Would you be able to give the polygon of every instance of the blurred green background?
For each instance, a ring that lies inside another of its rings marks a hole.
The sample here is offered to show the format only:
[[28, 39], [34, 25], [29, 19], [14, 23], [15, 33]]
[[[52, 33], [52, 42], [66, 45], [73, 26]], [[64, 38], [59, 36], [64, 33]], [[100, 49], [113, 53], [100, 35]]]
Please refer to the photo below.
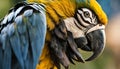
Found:
[[12, 9], [12, 5], [13, 7], [17, 2], [22, 1], [24, 0], [0, 0], [0, 18], [4, 17], [5, 15], [5, 13], [6, 15], [8, 11], [11, 7]]
[[[115, 0], [112, 0], [108, 2], [111, 3], [112, 1], [112, 4], [110, 4], [112, 9], [110, 9], [109, 8], [109, 14], [106, 15], [110, 16], [108, 15], [112, 14], [109, 18], [109, 23], [106, 27], [106, 32], [107, 40], [106, 47], [104, 51], [101, 56], [100, 56], [96, 59], [90, 62], [82, 63], [77, 63], [76, 61], [76, 65], [71, 64], [70, 67], [70, 69], [120, 69], [120, 52], [119, 54], [120, 50], [120, 15], [119, 6], [120, 2], [119, 0], [113, 1]], [[22, 0], [0, 0], [0, 18], [3, 18], [10, 8], [20, 1], [24, 1]], [[85, 58], [88, 54], [85, 53], [87, 52], [81, 52], [84, 56]], [[105, 1], [109, 1], [107, 0], [102, 0]], [[104, 6], [107, 4], [103, 4]], [[98, 1], [102, 2], [100, 0]], [[110, 13], [110, 12], [114, 12], [112, 13]]]

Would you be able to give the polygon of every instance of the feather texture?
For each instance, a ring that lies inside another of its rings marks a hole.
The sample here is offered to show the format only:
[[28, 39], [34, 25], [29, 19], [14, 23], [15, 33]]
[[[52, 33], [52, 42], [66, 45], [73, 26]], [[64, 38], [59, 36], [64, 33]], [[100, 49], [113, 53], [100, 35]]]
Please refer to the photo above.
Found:
[[[26, 0], [30, 3], [35, 3], [33, 2], [41, 4], [42, 2], [45, 6], [46, 12], [47, 25], [48, 29], [47, 28], [46, 43], [47, 43], [43, 50], [44, 50], [40, 59], [40, 64], [38, 64], [38, 68], [41, 69], [47, 69], [54, 68], [52, 69], [57, 68], [53, 65], [55, 65], [51, 59], [49, 54], [51, 53], [47, 53], [52, 49], [49, 49], [49, 41], [50, 43], [53, 36], [51, 32], [51, 31], [55, 29], [57, 25], [59, 25], [60, 22], [61, 24], [60, 19], [65, 19], [70, 17], [74, 17], [74, 15], [76, 12], [76, 10], [82, 7], [86, 7], [89, 8], [95, 12], [99, 19], [101, 23], [106, 24], [107, 22], [107, 18], [105, 14], [100, 6], [97, 2], [96, 0]], [[58, 35], [61, 39], [62, 37], [60, 33], [61, 32], [56, 31], [57, 32], [60, 34]]]
[[[0, 55], [3, 60], [0, 60], [2, 64], [1, 64], [0, 68], [3, 69], [35, 69], [42, 51], [44, 45], [46, 32], [46, 23], [45, 10], [42, 9], [43, 7], [37, 4], [30, 4], [24, 3], [20, 3], [10, 10], [10, 11], [6, 17], [2, 20], [0, 25], [1, 29], [0, 34], [0, 51]], [[37, 6], [40, 8], [33, 8]]]
[[[5, 58], [2, 60], [0, 60], [4, 64], [1, 64], [0, 68], [7, 69], [35, 69], [37, 63], [38, 63], [37, 68], [38, 69], [60, 69], [60, 64], [61, 64], [67, 69], [70, 63], [70, 62], [74, 64], [74, 61], [72, 60], [76, 60], [80, 62], [84, 62], [84, 60], [82, 60], [81, 55], [78, 50], [71, 33], [66, 30], [64, 23], [64, 19], [75, 16], [76, 10], [82, 7], [86, 7], [90, 9], [95, 12], [96, 16], [97, 15], [100, 22], [105, 25], [107, 22], [107, 17], [105, 13], [103, 11], [101, 7], [97, 2], [96, 0], [26, 0], [30, 3], [35, 3], [33, 4], [21, 3], [17, 4], [14, 8], [10, 10], [9, 14], [1, 21], [0, 32], [0, 55], [2, 55], [0, 58]], [[47, 25], [47, 32], [46, 29], [46, 23]], [[9, 67], [4, 66], [6, 65]], [[38, 3], [40, 4], [35, 4]], [[45, 45], [44, 43], [45, 41]], [[43, 47], [44, 45], [44, 49]], [[40, 59], [39, 57], [40, 55]], [[39, 60], [39, 64], [38, 62]]]

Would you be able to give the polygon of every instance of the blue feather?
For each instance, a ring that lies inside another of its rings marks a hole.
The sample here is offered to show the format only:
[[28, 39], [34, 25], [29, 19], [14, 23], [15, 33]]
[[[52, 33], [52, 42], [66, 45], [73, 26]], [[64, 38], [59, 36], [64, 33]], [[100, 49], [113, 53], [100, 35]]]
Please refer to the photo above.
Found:
[[[44, 46], [45, 39], [46, 33], [46, 21], [45, 10], [44, 12], [43, 7], [37, 4], [28, 4], [27, 7], [25, 3], [25, 6], [21, 5], [14, 9], [5, 17], [0, 25], [3, 26], [3, 27], [0, 32], [1, 32], [0, 35], [0, 62], [2, 62], [2, 65], [1, 63], [0, 68], [7, 69], [35, 69], [37, 64], [39, 60], [39, 58], [42, 52], [42, 50]], [[35, 7], [37, 6], [38, 8]], [[27, 8], [29, 9], [26, 9]], [[41, 8], [43, 9], [40, 9]]]

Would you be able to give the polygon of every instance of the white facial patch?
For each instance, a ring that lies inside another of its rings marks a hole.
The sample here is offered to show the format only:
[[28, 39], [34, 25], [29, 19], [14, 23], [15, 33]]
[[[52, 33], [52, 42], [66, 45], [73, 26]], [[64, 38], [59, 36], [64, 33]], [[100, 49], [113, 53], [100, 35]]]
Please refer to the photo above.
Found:
[[[87, 34], [93, 31], [100, 29], [100, 30], [104, 30], [105, 29], [105, 26], [103, 25], [98, 24], [98, 25], [92, 27], [86, 31], [85, 31], [87, 28], [82, 28], [82, 26], [79, 25], [79, 23], [74, 18], [71, 17], [71, 18], [64, 19], [64, 23], [65, 23], [65, 25], [68, 31], [70, 31], [72, 33], [74, 38], [80, 38], [80, 37], [85, 37], [85, 32]], [[78, 27], [78, 26], [80, 26]], [[79, 27], [81, 27], [79, 28]], [[76, 26], [77, 25], [77, 26]], [[81, 28], [81, 29], [80, 29]]]
[[84, 32], [75, 25], [75, 21], [77, 24], [77, 20], [76, 22], [75, 19], [71, 17], [72, 18], [68, 18], [64, 20], [66, 27], [68, 31], [72, 32], [74, 38], [84, 37]]

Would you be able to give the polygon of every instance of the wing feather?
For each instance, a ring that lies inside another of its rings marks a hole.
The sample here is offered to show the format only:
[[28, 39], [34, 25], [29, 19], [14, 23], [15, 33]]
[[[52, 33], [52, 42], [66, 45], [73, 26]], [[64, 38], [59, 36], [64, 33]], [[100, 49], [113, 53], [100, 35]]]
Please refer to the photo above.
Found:
[[[1, 60], [0, 67], [2, 69], [35, 69], [37, 64], [43, 48], [45, 40], [46, 32], [46, 23], [45, 10], [43, 10], [43, 6], [36, 4], [19, 3], [11, 10], [10, 11], [8, 15], [1, 21], [0, 28], [0, 62]], [[33, 8], [37, 6], [38, 8]]]

